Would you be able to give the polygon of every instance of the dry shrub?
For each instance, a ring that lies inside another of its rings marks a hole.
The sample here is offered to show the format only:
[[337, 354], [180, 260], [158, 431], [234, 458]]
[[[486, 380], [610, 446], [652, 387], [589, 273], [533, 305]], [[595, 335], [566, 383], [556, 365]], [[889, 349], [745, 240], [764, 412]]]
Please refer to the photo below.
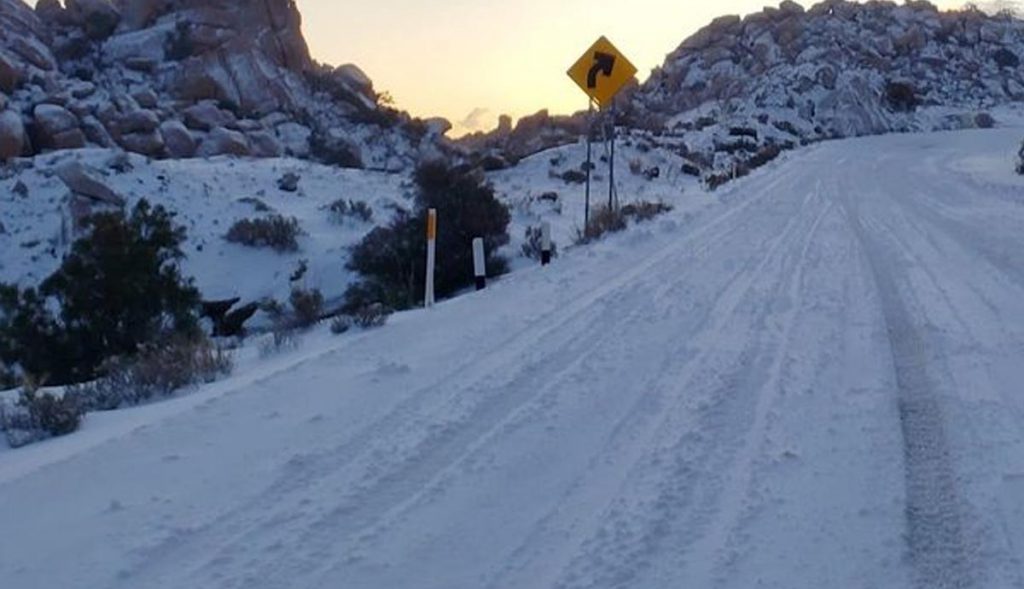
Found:
[[129, 359], [115, 359], [107, 362], [104, 376], [93, 382], [68, 387], [68, 395], [76, 400], [83, 409], [105, 411], [136, 405], [157, 398], [166, 397], [181, 389], [211, 382], [220, 377], [230, 374], [233, 368], [233, 359], [229, 353], [216, 347], [205, 337], [190, 338], [175, 338], [164, 344], [145, 346], [136, 357]]
[[13, 448], [17, 448], [50, 438], [69, 434], [77, 430], [80, 424], [83, 410], [72, 396], [66, 394], [61, 396], [50, 393], [39, 393], [40, 382], [30, 377], [26, 377], [17, 403], [13, 405], [0, 401], [0, 430], [4, 430], [9, 445]]
[[313, 326], [321, 319], [323, 312], [324, 298], [321, 292], [317, 289], [309, 289], [293, 288], [290, 297], [290, 301], [293, 311], [293, 326], [299, 328], [305, 328]]
[[672, 211], [673, 207], [666, 203], [659, 201], [655, 202], [645, 201], [638, 201], [622, 207], [622, 212], [623, 216], [634, 219], [638, 222], [642, 222], [650, 220], [662, 214]]
[[602, 206], [591, 213], [587, 227], [582, 231], [577, 230], [577, 236], [576, 243], [583, 244], [599, 239], [607, 233], [619, 232], [627, 228], [627, 218], [623, 213], [622, 209], [610, 208], [606, 206]]
[[280, 215], [272, 215], [265, 218], [243, 219], [236, 222], [229, 230], [225, 238], [230, 242], [252, 247], [267, 247], [279, 252], [296, 252], [299, 248], [297, 238], [302, 233], [297, 219], [284, 217]]
[[383, 326], [386, 322], [391, 312], [386, 306], [381, 303], [375, 303], [363, 307], [356, 312], [353, 318], [357, 326], [365, 329], [369, 329]]
[[271, 337], [261, 342], [259, 349], [260, 357], [264, 359], [298, 349], [301, 343], [301, 339], [296, 330], [283, 326], [279, 326], [274, 329]]
[[[524, 242], [521, 247], [521, 251], [524, 257], [534, 260], [540, 260], [542, 257], [543, 234], [541, 226], [535, 227], [527, 227], [525, 231]], [[551, 255], [552, 259], [557, 258], [557, 245], [552, 239], [551, 246]]]

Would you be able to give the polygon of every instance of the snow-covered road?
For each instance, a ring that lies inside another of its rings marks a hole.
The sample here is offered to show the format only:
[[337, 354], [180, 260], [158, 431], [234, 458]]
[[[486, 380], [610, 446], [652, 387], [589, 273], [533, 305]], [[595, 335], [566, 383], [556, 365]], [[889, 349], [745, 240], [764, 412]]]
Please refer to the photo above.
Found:
[[786, 588], [1024, 588], [1024, 185], [1008, 173], [1018, 130], [873, 138], [820, 145], [724, 190], [721, 204], [658, 221], [566, 256], [550, 268], [522, 271], [486, 291], [396, 318], [386, 329], [338, 338], [318, 335], [255, 380], [246, 376], [126, 434], [75, 452], [73, 438], [22, 450], [40, 463], [4, 477], [17, 452], [0, 453], [0, 587], [15, 589], [223, 589]]

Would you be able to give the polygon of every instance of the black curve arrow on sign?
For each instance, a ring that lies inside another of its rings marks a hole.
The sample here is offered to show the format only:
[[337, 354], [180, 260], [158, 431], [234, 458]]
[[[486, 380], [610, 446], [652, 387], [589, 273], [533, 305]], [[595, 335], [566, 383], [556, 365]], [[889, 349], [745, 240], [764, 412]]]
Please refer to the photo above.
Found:
[[591, 68], [588, 74], [587, 83], [588, 89], [595, 89], [597, 86], [597, 80], [598, 74], [602, 74], [606, 77], [610, 77], [613, 71], [616, 60], [616, 56], [601, 52], [595, 52], [594, 57], [594, 64]]

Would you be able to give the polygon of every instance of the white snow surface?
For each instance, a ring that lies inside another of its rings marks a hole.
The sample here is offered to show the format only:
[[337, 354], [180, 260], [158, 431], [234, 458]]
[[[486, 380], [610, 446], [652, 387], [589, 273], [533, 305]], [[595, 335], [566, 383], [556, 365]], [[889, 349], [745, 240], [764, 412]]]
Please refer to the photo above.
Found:
[[827, 143], [798, 151], [719, 192], [713, 205], [686, 208], [590, 247], [572, 249], [547, 268], [523, 268], [487, 290], [394, 317], [386, 328], [331, 337], [325, 330], [308, 335], [300, 349], [265, 361], [242, 357], [236, 376], [167, 403], [86, 419], [83, 433], [0, 455], [0, 586], [21, 589], [337, 588], [358, 589], [757, 587], [792, 588], [1024, 587], [1024, 263], [1024, 182], [1011, 173], [1019, 130], [878, 137]]
[[[410, 174], [336, 168], [291, 158], [256, 159], [224, 157], [182, 160], [155, 160], [108, 149], [68, 150], [18, 161], [0, 181], [0, 281], [34, 287], [57, 269], [74, 236], [70, 230], [69, 191], [54, 170], [72, 159], [88, 165], [106, 185], [125, 197], [130, 205], [144, 198], [175, 213], [177, 223], [187, 228], [183, 274], [192, 277], [206, 300], [242, 297], [243, 303], [268, 298], [287, 301], [292, 285], [288, 279], [303, 259], [310, 267], [300, 286], [321, 289], [329, 302], [338, 299], [357, 276], [346, 269], [351, 247], [376, 226], [390, 222], [396, 207], [411, 209], [416, 189]], [[509, 205], [514, 217], [508, 231], [513, 239], [504, 252], [515, 268], [531, 264], [519, 253], [525, 230], [547, 220], [553, 226], [553, 238], [560, 249], [572, 244], [584, 220], [584, 188], [552, 176], [583, 164], [586, 153], [580, 144], [539, 153], [512, 169], [491, 175], [497, 196]], [[692, 211], [709, 203], [695, 179], [679, 173], [683, 160], [669, 149], [656, 148], [642, 151], [627, 137], [619, 146], [616, 185], [623, 205], [639, 199], [666, 202], [681, 210]], [[237, 220], [267, 217], [273, 213], [296, 218], [300, 224], [299, 251], [284, 253], [230, 243], [224, 237]], [[373, 219], [366, 223], [348, 216], [342, 223], [333, 222], [328, 207], [336, 200], [364, 201], [373, 209]], [[593, 207], [608, 201], [606, 164], [600, 164], [601, 148], [595, 148], [594, 157], [600, 168], [594, 174]], [[659, 165], [663, 176], [650, 181], [629, 171], [634, 161], [643, 169]], [[277, 180], [289, 172], [300, 176], [297, 193], [279, 190]], [[131, 166], [124, 172], [110, 167], [126, 157]], [[541, 194], [557, 192], [557, 202], [539, 200]], [[20, 182], [27, 190], [27, 197], [14, 190]], [[256, 209], [257, 200], [269, 210]]]

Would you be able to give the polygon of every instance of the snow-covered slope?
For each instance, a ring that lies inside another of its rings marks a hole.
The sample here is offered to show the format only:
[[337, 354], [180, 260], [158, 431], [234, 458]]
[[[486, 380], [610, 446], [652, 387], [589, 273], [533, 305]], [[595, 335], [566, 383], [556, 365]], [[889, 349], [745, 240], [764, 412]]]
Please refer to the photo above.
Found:
[[311, 335], [304, 348], [179, 401], [125, 412], [126, 428], [89, 416], [83, 434], [0, 455], [0, 578], [4, 587], [33, 588], [468, 588], [752, 587], [1005, 588], [1024, 585], [1024, 400], [1020, 393], [1024, 347], [1024, 183], [1010, 172], [1018, 130], [876, 137], [820, 144], [722, 190], [719, 203], [671, 216], [564, 256], [551, 267], [523, 270], [485, 291], [397, 317], [384, 329], [336, 337]]
[[[72, 200], [68, 188], [55, 173], [64, 165], [78, 160], [96, 171], [96, 177], [132, 204], [142, 198], [169, 208], [188, 232], [184, 269], [208, 300], [241, 297], [247, 302], [268, 298], [286, 301], [291, 287], [289, 278], [303, 259], [310, 263], [304, 286], [321, 289], [330, 301], [340, 296], [355, 277], [345, 269], [350, 247], [376, 226], [388, 223], [397, 207], [410, 208], [416, 190], [410, 175], [337, 168], [291, 158], [232, 158], [157, 160], [101, 149], [61, 151], [19, 161], [0, 175], [0, 282], [14, 282], [24, 287], [38, 284], [58, 267], [73, 238]], [[562, 249], [571, 244], [583, 223], [584, 187], [565, 183], [560, 176], [570, 169], [578, 169], [586, 157], [583, 145], [571, 145], [539, 154], [515, 168], [491, 175], [497, 194], [513, 211], [512, 242], [505, 252], [515, 266], [531, 263], [518, 257], [525, 230], [546, 221], [552, 224], [554, 240]], [[617, 191], [623, 205], [637, 200], [660, 201], [685, 209], [704, 202], [695, 180], [679, 173], [682, 159], [670, 151], [641, 147], [642, 139], [626, 140], [617, 161]], [[299, 239], [299, 251], [282, 253], [229, 243], [223, 238], [236, 221], [276, 214], [296, 218], [304, 234]], [[373, 219], [366, 223], [349, 216], [336, 223], [328, 207], [337, 200], [364, 201], [373, 209]], [[594, 206], [607, 200], [607, 167], [595, 171]], [[289, 173], [299, 176], [297, 192], [282, 191], [277, 182]], [[631, 165], [642, 172], [658, 167], [659, 177], [651, 180], [630, 171]]]

